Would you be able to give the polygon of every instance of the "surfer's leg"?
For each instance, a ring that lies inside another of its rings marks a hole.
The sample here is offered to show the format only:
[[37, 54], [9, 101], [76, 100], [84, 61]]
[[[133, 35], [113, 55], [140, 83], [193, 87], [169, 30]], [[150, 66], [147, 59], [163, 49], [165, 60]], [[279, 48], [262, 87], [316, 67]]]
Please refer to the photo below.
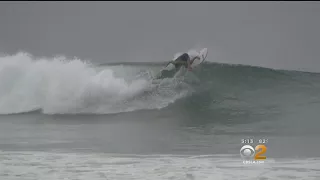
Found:
[[179, 59], [176, 60], [169, 63], [167, 64], [171, 64], [170, 63], [174, 65], [176, 70], [178, 68], [180, 63]]

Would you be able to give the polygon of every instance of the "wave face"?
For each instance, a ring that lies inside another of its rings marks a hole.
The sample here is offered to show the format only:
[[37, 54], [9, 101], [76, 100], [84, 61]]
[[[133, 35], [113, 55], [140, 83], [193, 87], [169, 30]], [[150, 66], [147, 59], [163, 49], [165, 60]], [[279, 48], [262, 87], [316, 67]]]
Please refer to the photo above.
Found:
[[24, 113], [34, 111], [40, 111], [45, 114], [105, 114], [125, 112], [146, 109], [161, 109], [167, 107], [180, 109], [185, 108], [194, 115], [201, 113], [209, 115], [222, 113], [233, 114], [245, 114], [249, 112], [262, 113], [283, 107], [290, 107], [295, 104], [312, 103], [319, 103], [320, 75], [316, 73], [308, 73], [293, 71], [276, 70], [265, 68], [240, 65], [233, 65], [214, 63], [206, 63], [192, 72], [188, 72], [181, 78], [166, 78], [155, 84], [149, 79], [163, 67], [156, 63], [146, 63], [108, 64], [101, 66], [95, 66], [79, 59], [67, 59], [63, 57], [47, 58], [35, 58], [26, 53], [19, 53], [15, 55], [0, 57], [0, 114]]

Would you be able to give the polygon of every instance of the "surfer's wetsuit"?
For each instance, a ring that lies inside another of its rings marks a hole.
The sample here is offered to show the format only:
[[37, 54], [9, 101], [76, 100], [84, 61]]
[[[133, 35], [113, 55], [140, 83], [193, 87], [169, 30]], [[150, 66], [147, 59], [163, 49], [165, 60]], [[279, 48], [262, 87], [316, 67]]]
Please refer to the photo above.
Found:
[[176, 69], [177, 69], [184, 65], [187, 69], [188, 64], [189, 63], [187, 63], [190, 59], [189, 55], [186, 53], [184, 53], [177, 58], [177, 59], [172, 62], [169, 62], [173, 64], [174, 64]]
[[[179, 56], [174, 60], [170, 62], [165, 66], [170, 68], [169, 69], [167, 69], [161, 70], [159, 74], [157, 75], [157, 79], [165, 77], [170, 77], [174, 76], [175, 73], [183, 66], [185, 66], [185, 68], [188, 68], [188, 61], [192, 61], [190, 59], [190, 55], [187, 53], [183, 53], [183, 54]], [[169, 66], [171, 63], [173, 67], [171, 69]], [[191, 63], [194, 61], [190, 62]], [[175, 69], [174, 71], [172, 70]]]
[[[167, 68], [171, 63], [174, 67], [174, 68], [170, 70], [170, 67], [168, 71], [168, 69], [161, 70], [159, 74], [156, 76], [158, 76], [157, 79], [159, 79], [165, 77], [170, 77], [174, 76], [175, 73], [183, 66], [188, 67], [188, 62], [190, 59], [189, 55], [186, 53], [184, 53], [181, 55], [173, 61], [169, 62], [166, 66]], [[174, 69], [176, 70], [173, 70]]]

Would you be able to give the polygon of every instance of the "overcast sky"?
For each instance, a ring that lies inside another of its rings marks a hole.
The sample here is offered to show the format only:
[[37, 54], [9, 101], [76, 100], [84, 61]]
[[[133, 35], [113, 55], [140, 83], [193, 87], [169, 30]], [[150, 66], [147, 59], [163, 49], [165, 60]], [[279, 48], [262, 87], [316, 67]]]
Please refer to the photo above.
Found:
[[169, 61], [176, 52], [186, 51], [194, 47], [208, 47], [210, 53], [208, 57], [210, 61], [240, 64], [246, 64], [277, 68], [292, 69], [305, 69], [313, 71], [320, 71], [320, 2], [315, 2], [0, 2], [0, 52], [13, 54], [18, 51], [25, 51], [37, 56], [52, 56], [57, 55], [76, 56], [82, 59], [88, 59], [98, 63], [119, 61]]

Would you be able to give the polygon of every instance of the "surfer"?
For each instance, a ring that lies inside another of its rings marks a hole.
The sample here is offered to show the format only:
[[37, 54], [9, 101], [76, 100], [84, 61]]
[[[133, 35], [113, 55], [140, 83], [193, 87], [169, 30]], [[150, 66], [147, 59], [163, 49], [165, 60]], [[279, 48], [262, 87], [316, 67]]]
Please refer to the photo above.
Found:
[[195, 55], [191, 53], [183, 53], [183, 54], [174, 59], [173, 60], [173, 61], [168, 64], [172, 63], [175, 67], [177, 69], [178, 69], [182, 66], [185, 66], [189, 71], [192, 70], [191, 64], [195, 61], [193, 60], [199, 59], [200, 61], [200, 59], [199, 55]]
[[165, 68], [161, 70], [157, 76], [156, 75], [156, 79], [160, 79], [164, 77], [170, 77], [174, 75], [177, 71], [179, 71], [182, 66], [186, 67], [190, 72], [192, 69], [191, 65], [193, 64], [194, 60], [199, 59], [200, 61], [200, 54], [197, 52], [193, 51], [189, 52], [191, 51], [184, 53], [175, 58], [167, 64]]

